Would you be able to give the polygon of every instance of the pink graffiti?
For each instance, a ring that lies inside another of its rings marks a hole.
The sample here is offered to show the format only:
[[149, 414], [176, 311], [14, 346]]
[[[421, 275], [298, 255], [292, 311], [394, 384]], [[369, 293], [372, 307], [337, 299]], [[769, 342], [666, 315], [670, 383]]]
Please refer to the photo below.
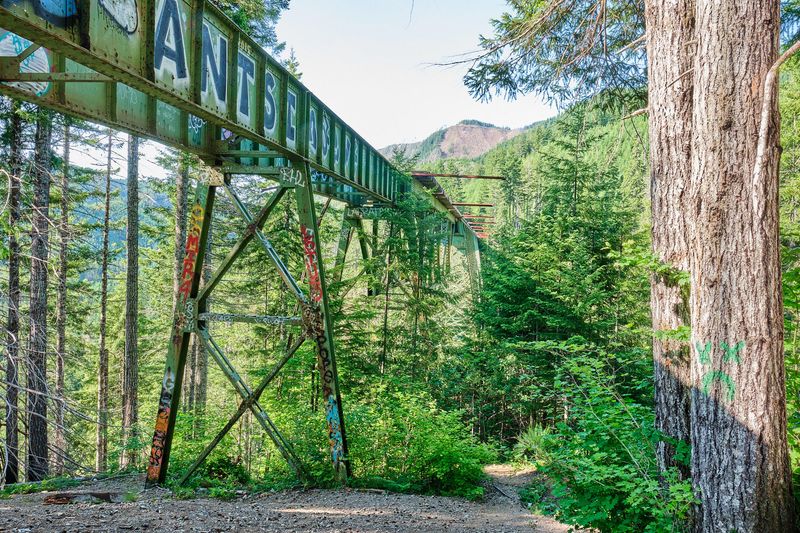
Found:
[[197, 255], [199, 251], [199, 244], [201, 229], [201, 224], [203, 217], [204, 210], [201, 205], [196, 204], [193, 209], [190, 224], [189, 232], [187, 239], [179, 292], [182, 301], [184, 301], [190, 296], [194, 273]]
[[322, 301], [322, 290], [316, 246], [314, 239], [314, 234], [312, 230], [301, 224], [301, 230], [305, 255], [305, 264], [308, 275], [312, 302], [319, 303]]

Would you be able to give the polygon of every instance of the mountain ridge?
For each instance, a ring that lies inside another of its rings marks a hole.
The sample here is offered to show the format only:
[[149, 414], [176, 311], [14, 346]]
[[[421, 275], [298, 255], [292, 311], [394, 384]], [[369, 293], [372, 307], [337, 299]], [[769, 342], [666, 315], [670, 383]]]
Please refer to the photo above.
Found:
[[499, 127], [489, 123], [471, 119], [465, 119], [454, 125], [441, 128], [421, 141], [409, 143], [398, 143], [389, 145], [379, 150], [384, 156], [391, 158], [395, 150], [399, 150], [409, 157], [418, 155], [420, 163], [430, 162], [442, 159], [453, 158], [460, 158], [471, 159], [481, 156], [498, 145], [518, 135], [531, 126], [515, 129], [504, 127]]

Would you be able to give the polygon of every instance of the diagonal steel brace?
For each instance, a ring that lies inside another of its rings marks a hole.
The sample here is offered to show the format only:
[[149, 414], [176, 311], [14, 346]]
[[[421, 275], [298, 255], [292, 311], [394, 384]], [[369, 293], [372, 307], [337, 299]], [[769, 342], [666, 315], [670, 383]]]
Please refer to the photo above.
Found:
[[[259, 228], [255, 228], [253, 233], [265, 249], [270, 260], [278, 271], [279, 274], [285, 284], [298, 300], [302, 302], [306, 302], [306, 296], [283, 262], [280, 258], [270, 242]], [[254, 227], [255, 220], [247, 208], [230, 185], [226, 179], [225, 189], [245, 221], [249, 227]]]
[[[229, 431], [244, 414], [247, 410], [251, 410], [266, 388], [284, 366], [305, 341], [305, 337], [301, 336], [289, 350], [285, 353], [283, 357], [275, 366], [271, 372], [267, 375], [253, 392], [242, 401], [237, 411], [230, 419], [213, 440], [209, 443], [195, 462], [190, 467], [179, 482], [179, 485], [183, 485], [203, 462]], [[308, 475], [299, 459], [296, 465], [289, 460], [289, 464], [294, 467], [300, 476], [309, 479]], [[299, 466], [300, 471], [297, 470]]]
[[198, 336], [236, 390], [240, 396], [247, 404], [264, 430], [290, 465], [301, 478], [308, 479], [308, 475], [290, 443], [280, 433], [274, 423], [258, 403], [256, 397], [253, 397], [253, 392], [247, 385], [205, 328], [197, 328]]
[[228, 271], [247, 245], [253, 238], [258, 230], [264, 225], [269, 216], [285, 194], [287, 189], [282, 186], [271, 196], [267, 203], [249, 223], [246, 232], [232, 248], [209, 280], [199, 292], [197, 299], [201, 306], [205, 302], [209, 295]]

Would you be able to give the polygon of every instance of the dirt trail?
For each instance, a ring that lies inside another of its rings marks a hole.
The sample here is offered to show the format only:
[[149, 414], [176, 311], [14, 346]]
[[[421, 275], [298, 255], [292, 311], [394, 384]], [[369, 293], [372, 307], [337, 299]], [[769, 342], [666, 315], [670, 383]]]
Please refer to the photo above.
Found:
[[519, 502], [516, 490], [531, 480], [531, 472], [517, 472], [503, 464], [487, 467], [491, 485], [483, 502], [470, 502], [455, 498], [396, 494], [373, 491], [331, 490], [289, 491], [243, 497], [229, 502], [214, 499], [173, 500], [165, 490], [157, 489], [141, 492], [142, 480], [137, 477], [98, 481], [61, 492], [78, 493], [100, 492], [114, 494], [113, 502], [122, 499], [124, 494], [139, 493], [134, 502], [98, 503], [82, 502], [63, 505], [44, 505], [44, 499], [54, 494], [43, 493], [17, 496], [8, 500], [0, 500], [0, 530], [21, 533], [45, 532], [166, 531], [171, 533], [227, 531], [392, 533], [396, 532], [431, 533], [435, 532], [502, 533], [565, 533], [570, 529], [548, 518], [530, 514]]

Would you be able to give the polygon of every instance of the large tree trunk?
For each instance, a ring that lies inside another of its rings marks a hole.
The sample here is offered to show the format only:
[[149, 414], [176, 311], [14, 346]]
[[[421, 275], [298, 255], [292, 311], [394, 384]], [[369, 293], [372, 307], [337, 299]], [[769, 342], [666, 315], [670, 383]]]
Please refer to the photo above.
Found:
[[[674, 336], [670, 339], [663, 335], [689, 325], [688, 290], [683, 290], [679, 283], [679, 272], [689, 272], [688, 239], [685, 211], [688, 206], [691, 171], [692, 99], [692, 77], [686, 74], [692, 67], [692, 48], [689, 43], [694, 39], [694, 20], [695, 0], [647, 0], [646, 6], [649, 104], [650, 184], [653, 253], [671, 272], [654, 273], [651, 278], [651, 312], [654, 335], [653, 340], [656, 428], [671, 440], [688, 444], [690, 439], [689, 425], [690, 355], [688, 347]], [[672, 443], [663, 440], [658, 443], [657, 456], [661, 472], [677, 466], [683, 478], [689, 478], [689, 465], [679, 465], [675, 458], [676, 448]]]
[[123, 448], [120, 460], [120, 469], [136, 463], [137, 454], [135, 450], [129, 448], [129, 441], [137, 437], [138, 409], [138, 247], [139, 221], [138, 213], [139, 199], [138, 185], [139, 159], [139, 139], [131, 135], [129, 139], [127, 185], [127, 258], [125, 324], [125, 350], [122, 377], [122, 426]]
[[107, 165], [105, 177], [105, 199], [102, 252], [101, 281], [100, 321], [99, 330], [100, 338], [98, 376], [98, 394], [97, 399], [98, 421], [96, 432], [96, 459], [95, 466], [98, 473], [107, 470], [107, 435], [108, 413], [108, 354], [106, 346], [107, 304], [108, 278], [108, 264], [110, 213], [110, 192], [112, 164], [112, 144], [113, 138], [111, 129], [109, 130], [107, 152]]
[[48, 335], [47, 328], [47, 299], [49, 244], [49, 210], [52, 115], [40, 109], [36, 127], [35, 152], [33, 220], [31, 237], [30, 298], [29, 308], [30, 320], [27, 373], [27, 423], [28, 427], [27, 450], [27, 481], [40, 481], [48, 475], [49, 468], [48, 461], [47, 402], [48, 395], [46, 365]]
[[68, 261], [67, 250], [69, 235], [69, 178], [70, 156], [70, 119], [64, 116], [64, 137], [63, 170], [60, 188], [59, 253], [57, 305], [56, 375], [55, 394], [55, 431], [54, 440], [55, 450], [53, 464], [54, 475], [63, 475], [64, 465], [64, 457], [67, 451], [64, 423], [64, 365], [66, 349], [67, 285]]
[[765, 76], [777, 57], [780, 17], [778, 0], [740, 0], [736, 2], [697, 0], [697, 51], [694, 67], [694, 93], [692, 172], [693, 201], [690, 252], [691, 280], [692, 403], [691, 420], [693, 485], [700, 504], [696, 519], [696, 531], [780, 532], [794, 529], [794, 511], [788, 454], [783, 351], [783, 324], [778, 232], [778, 194], [779, 124], [775, 102], [768, 102], [773, 119], [767, 132], [767, 152], [759, 181], [753, 178]]
[[20, 251], [17, 236], [20, 218], [20, 187], [21, 183], [22, 121], [20, 114], [20, 103], [15, 101], [12, 105], [12, 112], [8, 127], [10, 179], [9, 190], [9, 240], [8, 281], [9, 293], [7, 322], [6, 411], [5, 423], [6, 427], [6, 442], [5, 483], [16, 483], [19, 479], [18, 409], [19, 330], [19, 314], [20, 294], [19, 267]]

